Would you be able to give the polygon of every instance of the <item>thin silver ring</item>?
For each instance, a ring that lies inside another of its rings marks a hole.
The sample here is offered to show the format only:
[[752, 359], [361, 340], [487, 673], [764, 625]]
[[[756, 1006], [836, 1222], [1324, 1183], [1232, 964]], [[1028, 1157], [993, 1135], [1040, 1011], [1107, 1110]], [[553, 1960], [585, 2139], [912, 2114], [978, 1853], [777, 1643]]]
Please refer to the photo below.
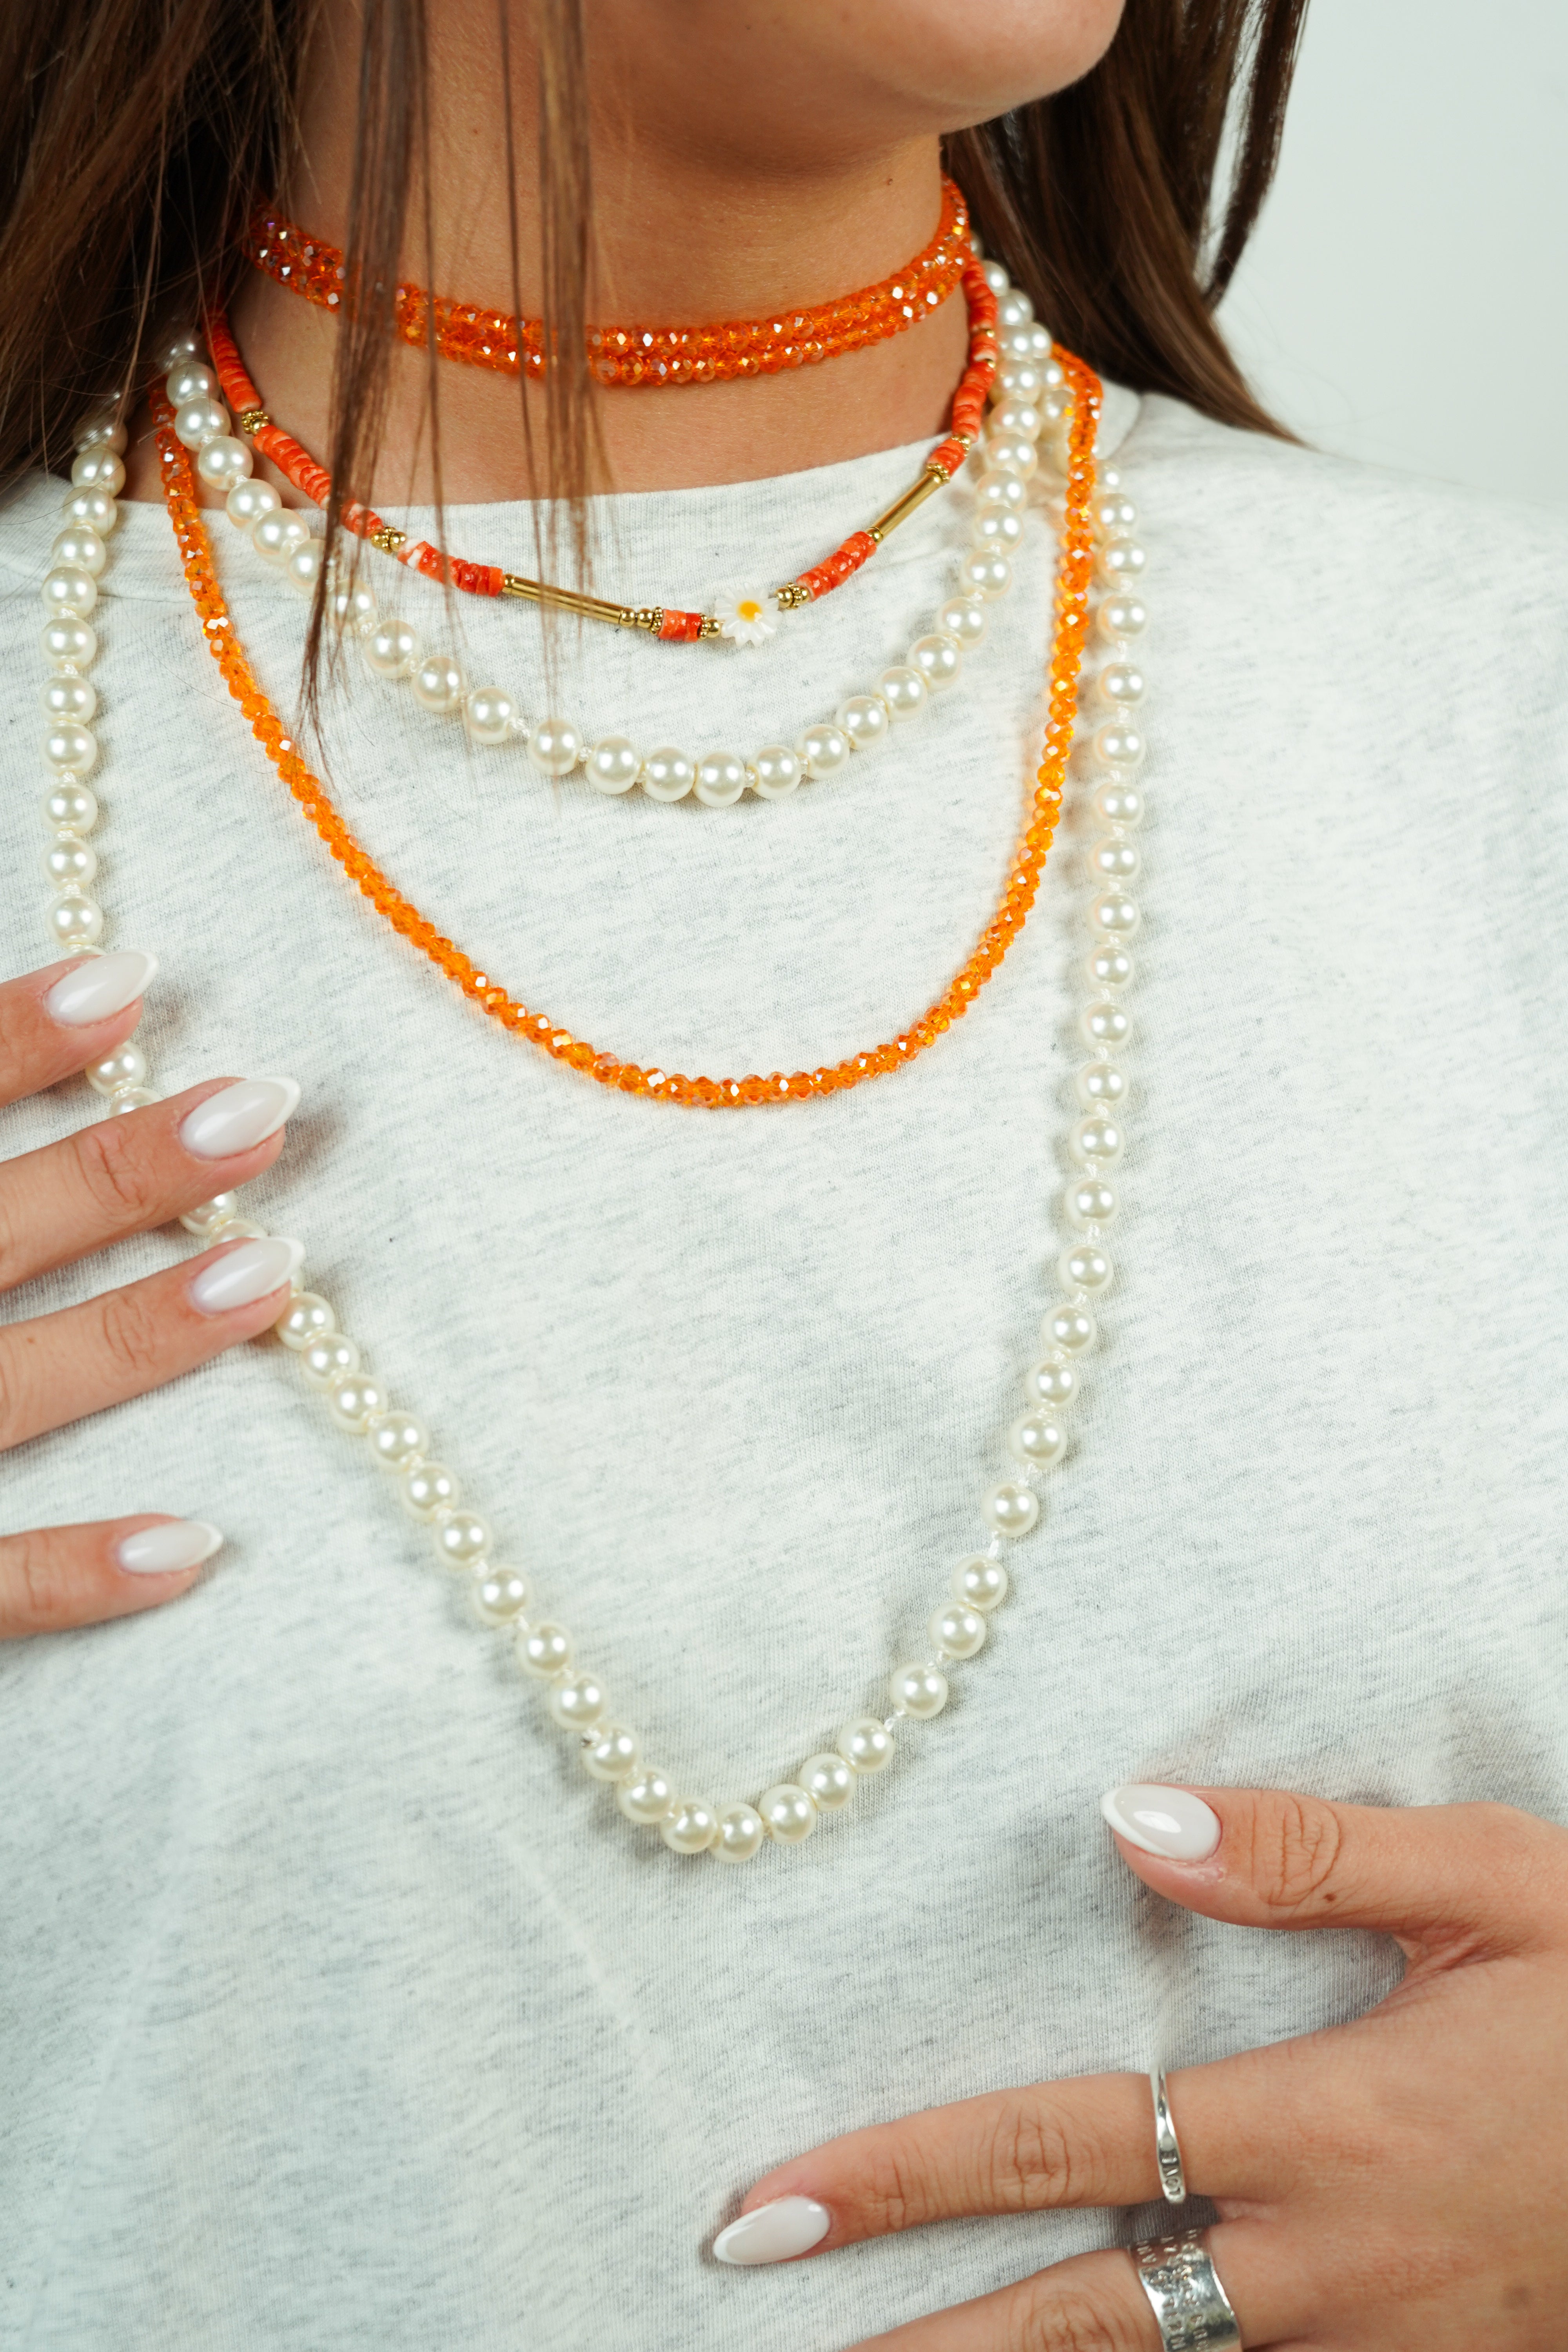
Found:
[[1140, 2242], [1131, 2249], [1138, 2274], [1157, 2321], [1163, 2352], [1244, 2352], [1243, 2341], [1234, 2311], [1197, 2229], [1173, 2236]]
[[1169, 2103], [1165, 2075], [1162, 2066], [1152, 2067], [1150, 2077], [1153, 2101], [1156, 2138], [1156, 2155], [1163, 2193], [1166, 2201], [1176, 2208], [1184, 2204], [1188, 2194], [1180, 2147]]

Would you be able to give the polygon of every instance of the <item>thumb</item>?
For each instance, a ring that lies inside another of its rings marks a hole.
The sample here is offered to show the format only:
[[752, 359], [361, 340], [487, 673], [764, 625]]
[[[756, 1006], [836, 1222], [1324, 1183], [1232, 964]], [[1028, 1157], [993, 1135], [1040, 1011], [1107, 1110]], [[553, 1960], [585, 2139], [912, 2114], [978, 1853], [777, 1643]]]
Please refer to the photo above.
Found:
[[1568, 1832], [1505, 1805], [1481, 1804], [1390, 1809], [1347, 1805], [1286, 1791], [1130, 1785], [1110, 1792], [1100, 1806], [1126, 1863], [1151, 1887], [1194, 1913], [1241, 1926], [1279, 1929], [1362, 1928], [1392, 1934], [1414, 1955], [1443, 1952], [1478, 1958], [1563, 1940], [1568, 1930]]

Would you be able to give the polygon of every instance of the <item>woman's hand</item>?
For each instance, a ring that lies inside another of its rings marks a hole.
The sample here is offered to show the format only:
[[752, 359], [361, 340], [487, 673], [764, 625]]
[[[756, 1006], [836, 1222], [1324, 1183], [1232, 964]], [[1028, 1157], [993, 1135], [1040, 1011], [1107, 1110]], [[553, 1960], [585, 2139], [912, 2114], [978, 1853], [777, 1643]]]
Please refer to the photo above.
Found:
[[[299, 1091], [290, 1081], [214, 1079], [164, 1103], [97, 1118], [64, 1140], [0, 1164], [0, 1292], [174, 1218], [259, 1174], [277, 1157]], [[277, 1320], [302, 1252], [293, 1242], [237, 1238], [167, 1271], [53, 1314], [0, 1326], [0, 1452], [166, 1382]], [[205, 1522], [141, 1512], [109, 1521], [51, 1528], [0, 1538], [0, 1638], [79, 1625], [145, 1609], [184, 1592], [223, 1538]], [[154, 959], [134, 950], [81, 962], [58, 964], [0, 987], [0, 1106], [109, 1061], [134, 1031]]]
[[[1140, 1802], [1152, 1836], [1200, 1858], [1175, 1862], [1118, 1839], [1126, 1861], [1151, 1887], [1191, 1910], [1247, 1928], [1368, 1928], [1394, 1936], [1409, 1963], [1399, 1988], [1356, 2022], [1171, 2075], [1168, 2089], [1190, 2192], [1211, 2198], [1223, 2216], [1206, 2241], [1247, 2347], [1357, 2352], [1562, 2352], [1568, 2325], [1568, 1832], [1500, 1805], [1384, 1811], [1267, 1791], [1118, 1791], [1129, 1827]], [[1086, 2077], [984, 2096], [850, 2134], [779, 2168], [752, 2188], [744, 2210], [795, 2203], [720, 2246], [728, 2260], [777, 2260], [784, 2252], [826, 2254], [860, 2239], [952, 2216], [1142, 2203], [1159, 2197], [1151, 2090], [1144, 2075]], [[1100, 2252], [1064, 2261], [1009, 2288], [876, 2336], [879, 2352], [1160, 2352], [1154, 2316], [1126, 2252]]]

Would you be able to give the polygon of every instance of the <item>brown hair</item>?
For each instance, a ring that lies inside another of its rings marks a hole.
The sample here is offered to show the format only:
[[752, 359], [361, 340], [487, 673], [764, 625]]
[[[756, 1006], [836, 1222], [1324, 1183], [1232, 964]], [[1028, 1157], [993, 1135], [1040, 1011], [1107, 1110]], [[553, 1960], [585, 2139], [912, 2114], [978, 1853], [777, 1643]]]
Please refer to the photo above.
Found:
[[[254, 205], [279, 186], [294, 137], [294, 102], [316, 0], [12, 0], [0, 21], [0, 483], [37, 464], [62, 464], [81, 412], [131, 384], [147, 342], [233, 284], [236, 235]], [[1100, 370], [1137, 389], [1163, 392], [1226, 424], [1279, 433], [1248, 390], [1213, 320], [1271, 178], [1306, 0], [1131, 0], [1106, 57], [1075, 86], [947, 141], [949, 165], [970, 198], [982, 234], [1062, 340]], [[330, 468], [341, 494], [368, 486], [389, 380], [391, 291], [411, 244], [429, 260], [426, 0], [365, 0], [348, 246], [365, 297], [343, 323], [333, 386]], [[583, 0], [533, 0], [539, 55], [543, 308], [559, 361], [547, 373], [542, 475], [569, 501], [587, 488], [594, 449], [584, 333], [591, 212]], [[1237, 164], [1217, 217], [1214, 194], [1227, 121], [1235, 126]], [[408, 221], [410, 187], [425, 189], [423, 217]], [[497, 0], [505, 42], [508, 0]]]

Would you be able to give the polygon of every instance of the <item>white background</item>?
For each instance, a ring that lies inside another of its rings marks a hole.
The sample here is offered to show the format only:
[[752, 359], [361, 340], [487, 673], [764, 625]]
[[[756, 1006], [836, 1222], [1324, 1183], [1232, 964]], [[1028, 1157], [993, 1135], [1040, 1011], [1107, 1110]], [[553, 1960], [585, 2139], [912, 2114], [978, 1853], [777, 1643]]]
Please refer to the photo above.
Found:
[[1328, 449], [1516, 497], [1568, 501], [1568, 436], [1563, 433], [1568, 330], [1568, 0], [1311, 0], [1276, 184], [1220, 317], [1229, 340], [1266, 404], [1306, 438]]

